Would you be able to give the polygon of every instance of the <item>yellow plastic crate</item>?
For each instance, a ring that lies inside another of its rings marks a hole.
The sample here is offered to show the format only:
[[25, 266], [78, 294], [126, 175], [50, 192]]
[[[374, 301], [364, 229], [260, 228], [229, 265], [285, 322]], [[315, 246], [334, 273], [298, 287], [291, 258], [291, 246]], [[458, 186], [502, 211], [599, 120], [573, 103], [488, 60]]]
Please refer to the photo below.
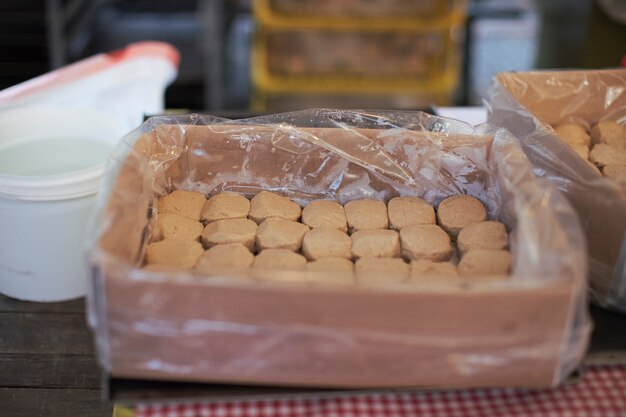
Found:
[[276, 28], [312, 28], [391, 29], [412, 28], [416, 26], [433, 29], [444, 25], [449, 26], [463, 23], [466, 19], [467, 9], [467, 0], [254, 0], [254, 16], [259, 23]]
[[264, 91], [275, 93], [303, 92], [346, 93], [362, 92], [379, 93], [393, 92], [398, 93], [422, 93], [426, 91], [447, 91], [457, 86], [461, 65], [462, 43], [464, 32], [461, 25], [436, 31], [415, 30], [387, 31], [345, 30], [290, 30], [259, 28], [255, 38], [252, 60], [252, 75], [254, 85]]

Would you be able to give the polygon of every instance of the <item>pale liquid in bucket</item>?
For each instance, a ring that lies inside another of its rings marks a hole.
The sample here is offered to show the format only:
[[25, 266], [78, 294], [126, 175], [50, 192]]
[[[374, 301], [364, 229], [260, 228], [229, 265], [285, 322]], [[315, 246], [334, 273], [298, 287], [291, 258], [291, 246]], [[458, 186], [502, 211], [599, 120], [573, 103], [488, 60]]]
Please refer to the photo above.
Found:
[[85, 169], [104, 162], [111, 153], [112, 148], [109, 144], [99, 141], [79, 139], [50, 139], [46, 140], [35, 140], [17, 144], [0, 150], [0, 174], [31, 176], [56, 175]]

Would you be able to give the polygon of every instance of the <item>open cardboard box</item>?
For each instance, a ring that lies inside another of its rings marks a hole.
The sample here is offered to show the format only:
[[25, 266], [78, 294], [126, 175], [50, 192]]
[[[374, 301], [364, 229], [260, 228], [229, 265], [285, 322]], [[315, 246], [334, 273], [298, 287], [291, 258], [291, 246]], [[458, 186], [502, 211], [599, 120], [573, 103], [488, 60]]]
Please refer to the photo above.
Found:
[[[381, 113], [317, 111], [271, 116], [236, 123], [198, 116], [153, 119], [123, 141], [108, 175], [89, 243], [93, 274], [89, 303], [90, 318], [102, 364], [112, 377], [277, 386], [332, 388], [480, 387], [484, 386], [546, 387], [558, 384], [577, 368], [586, 348], [590, 325], [586, 315], [584, 245], [573, 211], [557, 192], [534, 178], [518, 144], [502, 130], [487, 135], [455, 121], [414, 113]], [[380, 289], [337, 288], [303, 282], [306, 277], [297, 271], [276, 271], [276, 283], [174, 272], [154, 273], [140, 270], [144, 243], [150, 238], [154, 199], [175, 187], [203, 191], [208, 194], [230, 189], [251, 195], [261, 188], [278, 190], [300, 202], [323, 196], [343, 202], [357, 198], [389, 198], [395, 195], [420, 195], [434, 203], [451, 194], [469, 193], [485, 201], [491, 218], [501, 219], [511, 230], [515, 274], [507, 282], [480, 282], [461, 289], [383, 285]], [[302, 121], [323, 127], [294, 127]]]
[[589, 127], [601, 120], [614, 120], [626, 124], [626, 69], [590, 71], [546, 71], [511, 73], [503, 73], [496, 76], [488, 92], [489, 123], [506, 128], [518, 138], [534, 169], [536, 175], [550, 180], [565, 194], [577, 212], [587, 239], [591, 289], [594, 300], [603, 306], [626, 313], [626, 184], [620, 185], [600, 176], [599, 172], [557, 137], [552, 127], [564, 123], [579, 123]]

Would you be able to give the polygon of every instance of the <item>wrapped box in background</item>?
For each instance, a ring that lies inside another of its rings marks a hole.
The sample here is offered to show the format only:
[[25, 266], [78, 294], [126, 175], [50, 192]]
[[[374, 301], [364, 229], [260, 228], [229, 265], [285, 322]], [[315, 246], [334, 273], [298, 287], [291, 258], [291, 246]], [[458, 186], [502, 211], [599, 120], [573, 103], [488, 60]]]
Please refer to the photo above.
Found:
[[601, 176], [599, 172], [558, 137], [552, 127], [564, 123], [578, 123], [589, 127], [602, 120], [614, 120], [623, 124], [626, 119], [626, 69], [590, 71], [547, 71], [498, 74], [486, 95], [489, 110], [488, 121], [494, 125], [505, 127], [518, 138], [534, 169], [535, 174], [551, 181], [565, 194], [576, 210], [587, 238], [591, 288], [593, 299], [603, 305], [626, 313], [626, 189], [621, 189], [619, 184]]
[[[378, 112], [313, 110], [235, 121], [196, 115], [174, 118], [154, 117], [122, 141], [100, 197], [100, 211], [91, 229], [89, 245], [93, 276], [88, 306], [101, 363], [113, 377], [337, 388], [520, 386], [545, 387], [559, 384], [578, 366], [586, 349], [590, 327], [586, 311], [586, 268], [585, 247], [579, 223], [569, 203], [549, 183], [536, 179], [517, 141], [506, 132], [483, 125], [476, 129], [460, 122], [416, 112]], [[478, 277], [465, 287], [437, 288], [393, 281], [383, 274], [376, 275], [379, 285], [365, 287], [358, 276], [349, 287], [335, 287], [313, 282], [305, 271], [276, 271], [271, 279], [257, 280], [252, 272], [204, 276], [182, 271], [157, 273], [141, 270], [144, 246], [150, 238], [156, 210], [151, 210], [157, 198], [173, 189], [196, 190], [209, 195], [229, 190], [251, 196], [265, 188], [285, 195], [304, 205], [315, 198], [333, 199], [341, 203], [365, 197], [387, 201], [394, 196], [420, 196], [435, 205], [448, 196], [468, 194], [483, 200], [490, 219], [498, 219], [509, 228], [513, 265], [510, 279], [491, 281]]]

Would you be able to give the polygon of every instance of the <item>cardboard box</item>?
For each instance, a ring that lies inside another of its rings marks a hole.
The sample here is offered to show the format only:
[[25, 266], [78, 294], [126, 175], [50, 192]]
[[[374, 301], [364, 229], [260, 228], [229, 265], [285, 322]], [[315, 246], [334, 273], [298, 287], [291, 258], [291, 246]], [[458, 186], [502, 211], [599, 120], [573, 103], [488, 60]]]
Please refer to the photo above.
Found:
[[[273, 386], [341, 388], [464, 387], [492, 386], [545, 387], [560, 383], [576, 368], [586, 349], [590, 326], [586, 315], [584, 247], [580, 228], [568, 203], [548, 185], [536, 181], [517, 143], [503, 131], [477, 131], [462, 123], [418, 113], [383, 113], [319, 110], [231, 122], [200, 116], [153, 119], [125, 140], [126, 146], [118, 149], [118, 166], [111, 168], [89, 244], [94, 276], [88, 305], [101, 361], [112, 377], [212, 382]], [[343, 202], [364, 197], [386, 199], [396, 195], [421, 195], [435, 204], [450, 195], [467, 192], [484, 200], [491, 218], [498, 218], [510, 227], [515, 264], [512, 279], [498, 283], [477, 283], [460, 290], [387, 285], [371, 291], [356, 287], [336, 288], [303, 283], [301, 272], [276, 271], [283, 282], [264, 282], [180, 273], [151, 273], [140, 270], [143, 245], [150, 235], [153, 200], [173, 188], [200, 190], [208, 194], [230, 189], [251, 195], [261, 189], [279, 190], [301, 203], [324, 196]], [[295, 127], [306, 123], [323, 127]]]
[[488, 123], [509, 129], [520, 141], [524, 151], [533, 165], [535, 174], [551, 181], [565, 194], [578, 213], [587, 239], [591, 288], [593, 299], [602, 305], [626, 313], [626, 197], [617, 184], [600, 176], [598, 171], [558, 138], [551, 126], [567, 122], [580, 123], [590, 126], [601, 120], [610, 119], [623, 122], [626, 117], [626, 70], [600, 70], [596, 71], [545, 71], [498, 74], [488, 92], [489, 112]]

